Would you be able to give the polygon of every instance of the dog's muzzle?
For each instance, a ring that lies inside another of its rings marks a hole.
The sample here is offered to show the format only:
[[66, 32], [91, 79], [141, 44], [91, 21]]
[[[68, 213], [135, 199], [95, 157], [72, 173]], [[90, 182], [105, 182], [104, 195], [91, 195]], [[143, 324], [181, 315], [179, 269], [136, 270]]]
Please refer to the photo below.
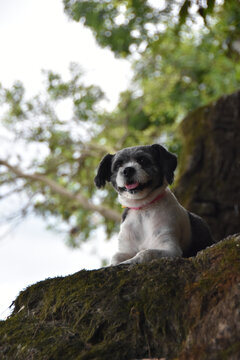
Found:
[[122, 191], [126, 191], [132, 194], [133, 194], [144, 189], [146, 187], [150, 185], [150, 182], [144, 183], [140, 183], [138, 179], [137, 181], [137, 169], [131, 166], [128, 166], [122, 170], [122, 175], [124, 179], [124, 186], [119, 188]]
[[123, 174], [125, 181], [125, 186], [124, 186], [126, 190], [130, 191], [130, 192], [134, 190], [139, 187], [139, 182], [137, 182], [134, 178], [136, 175], [136, 169], [133, 167], [128, 166], [123, 170]]

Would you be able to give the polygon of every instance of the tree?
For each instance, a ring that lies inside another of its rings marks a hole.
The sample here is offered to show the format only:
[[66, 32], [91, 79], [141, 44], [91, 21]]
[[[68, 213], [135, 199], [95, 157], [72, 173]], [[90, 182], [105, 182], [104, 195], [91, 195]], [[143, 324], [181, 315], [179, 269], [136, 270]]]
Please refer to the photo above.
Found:
[[[81, 240], [87, 238], [91, 230], [95, 228], [100, 220], [94, 216], [97, 211], [111, 223], [116, 223], [121, 217], [114, 206], [111, 210], [103, 206], [90, 201], [94, 194], [94, 185], [89, 176], [89, 171], [97, 167], [99, 155], [111, 150], [110, 146], [100, 146], [91, 140], [98, 137], [101, 132], [100, 115], [97, 109], [97, 103], [104, 97], [100, 89], [94, 86], [83, 86], [81, 78], [81, 72], [77, 66], [72, 63], [70, 71], [72, 77], [68, 82], [64, 82], [59, 75], [50, 71], [46, 73], [47, 81], [47, 92], [44, 97], [38, 96], [30, 100], [25, 100], [24, 89], [21, 83], [16, 82], [11, 90], [1, 88], [1, 100], [8, 107], [3, 120], [4, 124], [14, 137], [14, 141], [23, 140], [25, 146], [38, 143], [42, 145], [44, 155], [28, 159], [28, 167], [23, 167], [23, 158], [17, 159], [17, 165], [12, 165], [13, 159], [0, 159], [0, 183], [2, 187], [2, 200], [16, 192], [26, 194], [26, 202], [21, 211], [24, 216], [33, 209], [38, 213], [46, 217], [52, 216], [61, 222], [67, 224], [67, 230], [71, 239], [80, 233]], [[73, 109], [71, 119], [60, 119], [57, 111], [57, 107], [60, 101], [65, 101], [71, 99]], [[3, 187], [8, 183], [9, 190], [6, 194]]]
[[[46, 93], [26, 100], [23, 84], [16, 82], [11, 89], [0, 88], [1, 103], [6, 111], [1, 123], [8, 129], [14, 141], [21, 139], [25, 146], [39, 146], [42, 150], [37, 157], [29, 157], [26, 165], [21, 157], [0, 158], [0, 191], [2, 200], [14, 194], [23, 194], [24, 206], [19, 210], [22, 217], [33, 211], [50, 220], [52, 227], [61, 229], [67, 233], [70, 243], [76, 246], [93, 234], [95, 229], [103, 226], [108, 237], [117, 230], [120, 217], [120, 209], [116, 201], [116, 195], [110, 186], [104, 191], [96, 190], [93, 180], [97, 166], [102, 156], [128, 146], [162, 140], [175, 152], [180, 152], [181, 144], [177, 136], [176, 126], [186, 113], [217, 98], [221, 95], [236, 90], [240, 83], [239, 48], [240, 29], [239, 25], [240, 11], [237, 1], [228, 1], [222, 4], [215, 5], [214, 1], [207, 1], [205, 9], [201, 7], [201, 1], [196, 1], [196, 10], [193, 14], [189, 1], [182, 1], [177, 8], [176, 1], [169, 1], [165, 9], [157, 10], [146, 1], [64, 1], [65, 10], [70, 17], [77, 21], [84, 21], [85, 25], [92, 29], [100, 45], [110, 47], [117, 56], [126, 56], [133, 63], [135, 75], [130, 89], [121, 94], [120, 101], [115, 110], [111, 112], [103, 111], [99, 105], [105, 94], [96, 86], [85, 86], [82, 79], [82, 72], [76, 64], [70, 66], [70, 81], [63, 80], [61, 75], [51, 71], [46, 72]], [[59, 110], [62, 103], [72, 110], [64, 119]], [[195, 25], [197, 16], [201, 17], [205, 22]], [[178, 15], [172, 23], [170, 20], [176, 10]]]
[[188, 20], [195, 22], [199, 16], [207, 23], [207, 15], [212, 14], [215, 6], [215, 0], [208, 0], [204, 1], [198, 0], [193, 1], [187, 0], [174, 0], [164, 1], [155, 7], [151, 1], [143, 0], [125, 0], [115, 1], [103, 0], [99, 1], [89, 0], [63, 0], [65, 8], [65, 12], [75, 21], [80, 21], [92, 30], [98, 42], [102, 46], [108, 46], [118, 56], [127, 56], [136, 51], [136, 48], [140, 49], [145, 41], [149, 47], [162, 35], [163, 28], [167, 27], [171, 18], [175, 17], [174, 23], [177, 25], [176, 30]]

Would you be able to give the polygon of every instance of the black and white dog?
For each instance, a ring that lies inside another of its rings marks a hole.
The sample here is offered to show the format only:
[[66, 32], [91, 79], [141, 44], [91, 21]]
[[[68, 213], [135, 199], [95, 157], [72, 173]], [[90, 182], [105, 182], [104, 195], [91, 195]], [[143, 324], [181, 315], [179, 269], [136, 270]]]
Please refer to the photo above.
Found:
[[138, 264], [162, 257], [177, 256], [189, 257], [195, 255], [200, 250], [214, 243], [207, 224], [201, 218], [182, 207], [167, 186], [173, 182], [174, 174], [177, 164], [177, 157], [158, 144], [150, 146], [139, 146], [126, 148], [113, 155], [109, 154], [104, 157], [100, 163], [95, 181], [96, 186], [100, 188], [105, 186], [106, 181], [111, 182], [118, 194], [119, 201], [125, 208], [119, 235], [119, 251], [112, 257], [112, 265], [123, 264]]

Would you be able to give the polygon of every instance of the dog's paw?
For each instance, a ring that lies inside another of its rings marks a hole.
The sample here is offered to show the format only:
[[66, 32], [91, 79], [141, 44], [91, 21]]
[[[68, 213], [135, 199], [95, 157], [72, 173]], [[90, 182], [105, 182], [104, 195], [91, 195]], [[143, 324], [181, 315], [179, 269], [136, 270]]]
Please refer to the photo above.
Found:
[[137, 258], [131, 258], [133, 259], [129, 259], [124, 261], [119, 264], [120, 265], [124, 265], [122, 266], [127, 265], [135, 265], [140, 263], [139, 259]]

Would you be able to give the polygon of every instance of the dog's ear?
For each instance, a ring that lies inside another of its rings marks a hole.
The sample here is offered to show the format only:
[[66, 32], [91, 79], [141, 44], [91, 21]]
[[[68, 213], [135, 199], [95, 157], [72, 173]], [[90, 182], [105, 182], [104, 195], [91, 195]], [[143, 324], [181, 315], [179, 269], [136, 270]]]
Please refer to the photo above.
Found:
[[99, 167], [98, 168], [97, 174], [94, 180], [95, 184], [98, 188], [104, 187], [106, 183], [106, 181], [110, 181], [111, 175], [111, 166], [114, 155], [108, 154], [101, 160]]
[[151, 146], [151, 150], [152, 150], [155, 157], [159, 163], [163, 170], [165, 177], [169, 184], [172, 184], [174, 179], [174, 172], [177, 166], [177, 159], [176, 155], [172, 153], [167, 150], [162, 146], [158, 144], [155, 144]]

